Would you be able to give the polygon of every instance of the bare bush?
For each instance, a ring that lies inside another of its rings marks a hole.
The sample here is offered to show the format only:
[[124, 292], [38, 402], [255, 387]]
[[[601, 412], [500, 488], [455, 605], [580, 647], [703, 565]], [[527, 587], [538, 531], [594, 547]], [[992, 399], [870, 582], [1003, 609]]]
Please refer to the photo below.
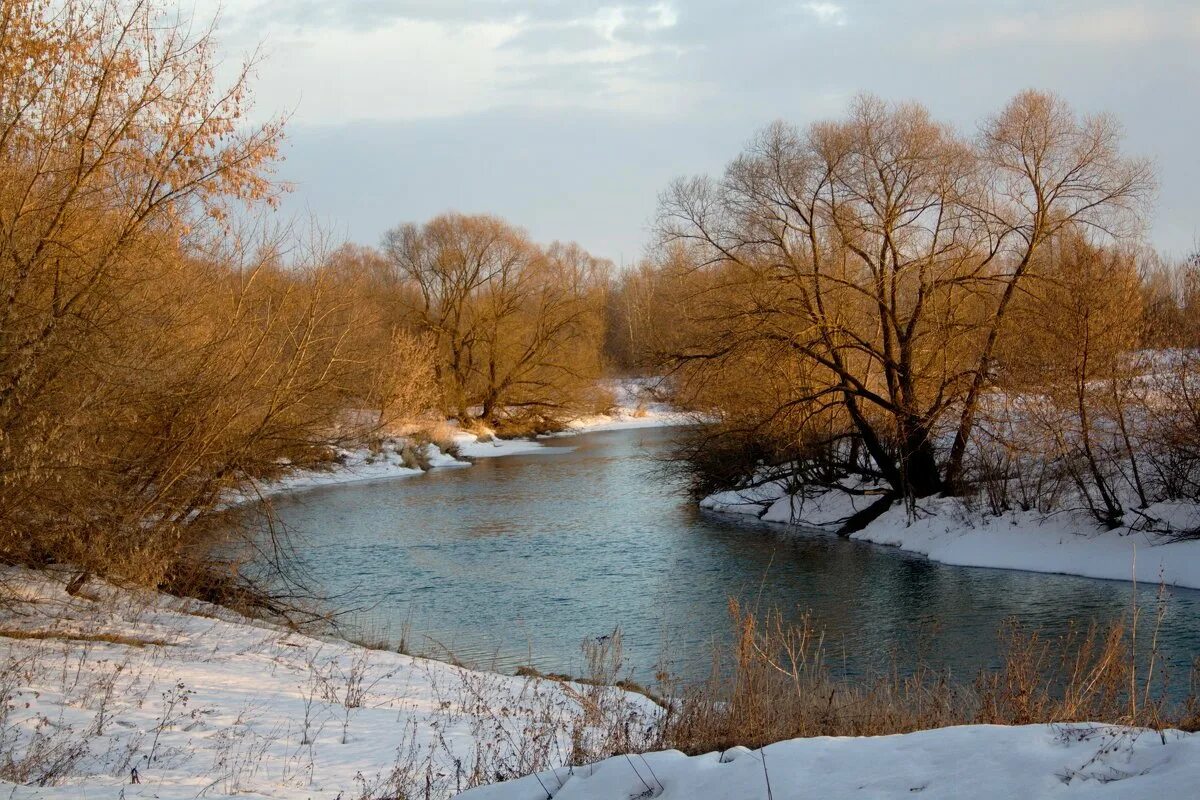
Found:
[[233, 208], [258, 210], [278, 195], [270, 173], [282, 132], [280, 121], [249, 125], [251, 60], [224, 86], [217, 81], [212, 27], [176, 16], [158, 2], [19, 1], [0, 11], [0, 105], [11, 110], [0, 122], [0, 165], [6, 177], [0, 204], [0, 560], [36, 565], [67, 562], [88, 571], [186, 592], [202, 568], [193, 563], [216, 526], [197, 525], [233, 490], [250, 491], [257, 481], [330, 460], [334, 446], [359, 439], [396, 417], [423, 412], [435, 403], [430, 344], [365, 302], [371, 270], [342, 268], [320, 230], [246, 229], [233, 224]]

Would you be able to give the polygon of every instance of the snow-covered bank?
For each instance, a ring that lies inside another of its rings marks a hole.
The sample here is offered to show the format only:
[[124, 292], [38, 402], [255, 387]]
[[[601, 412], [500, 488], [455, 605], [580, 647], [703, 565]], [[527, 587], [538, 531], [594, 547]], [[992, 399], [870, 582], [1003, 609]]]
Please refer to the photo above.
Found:
[[[574, 746], [589, 746], [590, 726], [612, 719], [643, 729], [658, 712], [645, 697], [612, 690], [469, 671], [443, 663], [300, 635], [246, 620], [226, 610], [198, 602], [118, 590], [93, 579], [72, 597], [60, 581], [21, 570], [0, 574], [4, 613], [0, 628], [0, 796], [22, 798], [344, 797], [447, 797], [468, 786], [566, 764]], [[583, 706], [589, 708], [589, 723], [581, 724]]]
[[[286, 493], [357, 482], [416, 476], [424, 474], [424, 470], [407, 462], [402, 453], [413, 446], [403, 438], [386, 439], [376, 450], [365, 447], [339, 449], [337, 453], [337, 465], [329, 469], [308, 469], [295, 471], [280, 479], [259, 484], [254, 491], [230, 496], [226, 502], [231, 506]], [[465, 467], [471, 464], [444, 452], [432, 444], [417, 445], [430, 468]]]
[[336, 453], [337, 463], [330, 468], [297, 470], [280, 479], [259, 484], [255, 492], [231, 497], [228, 503], [237, 504], [282, 494], [358, 482], [413, 477], [424, 474], [426, 470], [404, 456], [405, 451], [418, 450], [428, 469], [458, 468], [471, 466], [471, 459], [488, 458], [527, 453], [556, 452], [535, 440], [487, 438], [463, 431], [453, 435], [453, 452], [445, 452], [433, 443], [415, 444], [405, 437], [393, 437], [385, 439], [375, 447], [342, 448]]
[[426, 468], [412, 465], [414, 460], [404, 458], [405, 451], [418, 450], [428, 469], [470, 467], [471, 460], [521, 454], [561, 452], [561, 447], [547, 447], [541, 441], [525, 439], [505, 439], [460, 431], [452, 435], [453, 448], [448, 453], [431, 443], [415, 444], [403, 436], [386, 438], [375, 447], [342, 448], [336, 454], [336, 465], [328, 469], [308, 469], [295, 471], [280, 479], [260, 484], [255, 492], [229, 498], [230, 504], [237, 504], [286, 493], [304, 491], [316, 488], [360, 482], [419, 476], [425, 473]]
[[939, 729], [901, 735], [863, 738], [812, 738], [779, 742], [756, 752], [740, 748], [690, 758], [674, 750], [629, 758], [617, 756], [591, 766], [559, 770], [465, 792], [462, 800], [590, 800], [649, 797], [659, 800], [820, 800], [911, 798], [926, 800], [979, 800], [1109, 798], [1194, 798], [1200, 777], [1200, 736], [1174, 731], [1160, 733], [1094, 725], [1037, 725], [1009, 727], [979, 725]]
[[667, 426], [689, 425], [698, 422], [695, 413], [680, 411], [668, 404], [655, 399], [655, 381], [648, 379], [627, 379], [610, 382], [607, 387], [614, 397], [614, 407], [604, 414], [584, 416], [570, 421], [566, 434]]
[[[939, 562], [961, 566], [1004, 568], [1088, 577], [1200, 588], [1200, 541], [1174, 541], [1153, 533], [1128, 529], [1100, 530], [1088, 513], [1066, 511], [1051, 515], [1016, 510], [997, 517], [969, 511], [957, 499], [933, 498], [920, 502], [912, 519], [903, 504], [896, 504], [862, 530], [852, 534], [852, 538], [915, 552]], [[826, 531], [835, 530], [844, 519], [876, 498], [833, 491], [802, 499], [789, 493], [781, 481], [772, 481], [749, 489], [720, 492], [702, 499], [701, 507], [720, 512], [752, 515], [770, 522], [788, 523]], [[1196, 525], [1198, 510], [1186, 504], [1154, 504], [1141, 514], [1182, 528]]]
[[459, 430], [450, 434], [453, 454], [431, 443], [414, 444], [404, 437], [387, 438], [375, 448], [343, 448], [337, 452], [337, 465], [330, 469], [296, 471], [279, 480], [262, 483], [255, 492], [229, 497], [228, 504], [234, 505], [280, 494], [356, 482], [418, 476], [425, 472], [403, 456], [406, 449], [417, 448], [430, 469], [465, 467], [470, 465], [470, 460], [524, 454], [550, 454], [563, 451], [564, 445], [546, 443], [553, 439], [587, 433], [642, 428], [688, 425], [697, 421], [695, 415], [677, 410], [655, 399], [647, 381], [636, 379], [612, 381], [608, 386], [614, 397], [614, 406], [606, 413], [579, 417], [568, 421], [564, 431], [535, 439], [505, 439], [486, 431], [480, 434]]
[[1200, 780], [1200, 734], [1160, 733], [1102, 725], [963, 726], [894, 736], [796, 739], [771, 745], [759, 752], [741, 748], [690, 758], [673, 751], [627, 756], [605, 749], [613, 730], [652, 732], [660, 710], [642, 696], [614, 690], [475, 672], [450, 665], [284, 631], [203, 603], [118, 590], [93, 579], [71, 596], [59, 579], [10, 569], [0, 575], [6, 611], [0, 630], [0, 796], [15, 798], [286, 798], [448, 798], [465, 789], [466, 800], [564, 800], [654, 797], [670, 800], [727, 800], [871, 797], [1084, 798], [1189, 797]]

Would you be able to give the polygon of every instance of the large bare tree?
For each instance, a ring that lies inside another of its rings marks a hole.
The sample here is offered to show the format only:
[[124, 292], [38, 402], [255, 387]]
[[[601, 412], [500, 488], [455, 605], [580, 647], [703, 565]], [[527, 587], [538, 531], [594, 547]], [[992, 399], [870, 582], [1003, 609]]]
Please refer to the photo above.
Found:
[[858, 97], [843, 120], [819, 123], [803, 131], [779, 122], [760, 133], [720, 178], [679, 180], [662, 196], [659, 218], [662, 244], [684, 250], [694, 270], [705, 272], [707, 338], [677, 352], [679, 364], [722, 364], [749, 352], [769, 351], [779, 363], [795, 363], [803, 375], [791, 396], [781, 398], [776, 412], [801, 410], [799, 436], [828, 431], [830, 416], [844, 420], [844, 430], [831, 436], [852, 439], [869, 457], [870, 470], [891, 487], [893, 496], [919, 497], [959, 488], [964, 457], [981, 400], [994, 374], [994, 355], [1010, 308], [1042, 246], [1065, 228], [1088, 229], [1112, 237], [1127, 235], [1151, 183], [1147, 164], [1120, 156], [1116, 124], [1106, 118], [1080, 118], [1054, 96], [1029, 91], [1018, 96], [971, 141], [912, 104], [890, 105], [871, 97]]

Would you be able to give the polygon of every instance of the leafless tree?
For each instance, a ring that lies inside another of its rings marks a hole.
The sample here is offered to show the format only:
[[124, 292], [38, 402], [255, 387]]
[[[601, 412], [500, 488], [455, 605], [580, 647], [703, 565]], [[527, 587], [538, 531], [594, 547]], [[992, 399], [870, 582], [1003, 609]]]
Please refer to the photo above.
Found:
[[[675, 363], [727, 365], [749, 353], [793, 375], [792, 392], [776, 403], [774, 414], [791, 414], [801, 437], [852, 440], [869, 457], [870, 471], [892, 489], [892, 499], [960, 490], [962, 463], [983, 394], [994, 384], [996, 348], [1013, 301], [1029, 275], [1040, 247], [1067, 229], [1098, 232], [1112, 239], [1129, 234], [1151, 183], [1147, 164], [1120, 157], [1116, 124], [1106, 118], [1078, 118], [1063, 102], [1050, 95], [1026, 91], [986, 125], [977, 140], [967, 140], [914, 104], [891, 106], [873, 97], [859, 97], [844, 120], [819, 123], [803, 132], [780, 122], [763, 131], [720, 177], [679, 180], [661, 198], [659, 224], [662, 245], [685, 252], [694, 272], [707, 273], [698, 290], [704, 295], [706, 337], [680, 349]], [[946, 433], [953, 438], [947, 451], [938, 447]]]

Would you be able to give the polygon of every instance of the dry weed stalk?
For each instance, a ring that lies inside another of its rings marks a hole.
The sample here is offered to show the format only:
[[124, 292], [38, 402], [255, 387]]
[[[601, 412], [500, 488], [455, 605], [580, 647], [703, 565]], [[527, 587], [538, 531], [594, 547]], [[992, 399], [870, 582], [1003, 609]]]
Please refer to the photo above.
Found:
[[668, 702], [661, 735], [664, 744], [693, 754], [739, 746], [757, 747], [795, 737], [885, 735], [960, 724], [1108, 723], [1130, 729], [1197, 728], [1195, 694], [1173, 703], [1157, 649], [1157, 630], [1164, 610], [1161, 602], [1156, 613], [1149, 651], [1141, 655], [1135, 647], [1140, 613], [1136, 605], [1127, 618], [1074, 630], [1052, 641], [1011, 621], [1000, 633], [1005, 655], [1000, 668], [982, 670], [970, 685], [954, 681], [944, 673], [920, 667], [907, 676], [894, 673], [851, 680], [835, 678], [825, 661], [822, 636], [807, 616], [790, 624], [777, 609], [762, 615], [733, 601], [729, 609], [738, 638], [716, 661], [711, 679], [676, 695]]

